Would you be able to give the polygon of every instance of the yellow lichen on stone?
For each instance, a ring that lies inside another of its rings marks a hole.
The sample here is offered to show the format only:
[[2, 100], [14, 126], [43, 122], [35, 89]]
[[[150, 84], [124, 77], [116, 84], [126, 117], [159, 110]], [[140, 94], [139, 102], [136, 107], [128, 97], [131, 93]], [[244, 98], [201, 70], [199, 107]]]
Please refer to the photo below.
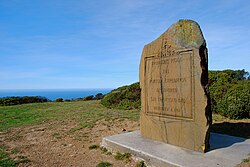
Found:
[[201, 32], [200, 34], [200, 29], [198, 24], [195, 22], [191, 20], [179, 20], [177, 23], [172, 26], [169, 30], [169, 32], [174, 39], [174, 41], [182, 46], [191, 46], [197, 43], [201, 43], [197, 41], [197, 39], [201, 39], [203, 38]]

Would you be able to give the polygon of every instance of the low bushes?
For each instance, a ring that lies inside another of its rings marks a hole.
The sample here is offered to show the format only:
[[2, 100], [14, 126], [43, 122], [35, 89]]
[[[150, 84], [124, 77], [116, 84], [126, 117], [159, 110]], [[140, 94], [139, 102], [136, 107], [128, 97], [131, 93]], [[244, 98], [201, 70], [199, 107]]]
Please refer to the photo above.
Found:
[[222, 99], [217, 102], [217, 112], [229, 118], [238, 119], [246, 118], [250, 118], [250, 83], [249, 81], [247, 82], [242, 82], [235, 85], [230, 88]]
[[101, 93], [97, 93], [95, 96], [91, 95], [86, 96], [82, 98], [67, 99], [59, 98], [56, 99], [55, 102], [67, 102], [80, 101], [84, 101], [95, 100], [99, 100], [103, 98], [105, 96]]
[[105, 95], [101, 101], [101, 103], [105, 106], [109, 108], [128, 109], [136, 109], [140, 108], [141, 103], [140, 96], [141, 92], [139, 84], [139, 82], [126, 86], [120, 87], [118, 88], [113, 90], [109, 93]]
[[211, 108], [213, 112], [218, 113], [226, 117], [233, 119], [237, 119], [250, 118], [250, 82], [249, 73], [244, 70], [225, 70], [221, 71], [209, 71], [209, 88], [211, 99]]
[[37, 103], [48, 102], [49, 100], [47, 98], [38, 96], [25, 96], [23, 97], [8, 97], [0, 98], [0, 105], [3, 106], [17, 105], [22, 104], [33, 103]]
[[58, 98], [54, 101], [57, 102], [63, 102], [64, 101], [63, 98]]
[[[233, 119], [237, 119], [250, 118], [250, 80], [249, 73], [244, 70], [225, 70], [221, 71], [209, 71], [209, 88], [211, 100], [211, 106], [212, 112], [217, 113], [229, 118]], [[140, 108], [141, 103], [140, 98], [140, 89], [139, 82], [127, 86], [123, 86], [113, 90], [105, 96], [101, 101], [103, 105], [109, 108], [128, 109], [135, 109]]]

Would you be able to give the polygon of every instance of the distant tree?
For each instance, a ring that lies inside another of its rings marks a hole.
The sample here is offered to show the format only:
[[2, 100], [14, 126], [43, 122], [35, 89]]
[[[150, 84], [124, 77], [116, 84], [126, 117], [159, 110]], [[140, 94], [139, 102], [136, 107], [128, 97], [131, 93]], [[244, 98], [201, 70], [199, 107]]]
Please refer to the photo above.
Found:
[[63, 102], [63, 98], [58, 98], [54, 101], [57, 102]]
[[94, 98], [94, 96], [92, 95], [88, 96], [87, 96], [83, 98], [83, 101], [93, 100]]
[[47, 99], [48, 98], [37, 96], [25, 96], [23, 97], [8, 97], [0, 98], [0, 105], [4, 106], [15, 105], [30, 103], [39, 103], [51, 101]]
[[94, 98], [98, 100], [103, 98], [103, 94], [102, 93], [98, 93], [94, 96], [96, 97]]

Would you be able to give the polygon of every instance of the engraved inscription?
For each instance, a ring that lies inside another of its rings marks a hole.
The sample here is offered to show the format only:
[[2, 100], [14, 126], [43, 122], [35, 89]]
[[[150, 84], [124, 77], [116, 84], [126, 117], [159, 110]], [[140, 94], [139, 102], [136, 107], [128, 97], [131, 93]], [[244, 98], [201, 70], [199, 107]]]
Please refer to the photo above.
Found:
[[145, 61], [145, 86], [148, 88], [145, 93], [146, 105], [146, 114], [151, 115], [155, 115], [161, 117], [173, 117], [179, 119], [193, 119], [193, 92], [192, 84], [193, 80], [193, 50], [183, 50], [185, 51], [172, 52], [171, 56], [167, 56], [146, 58]]

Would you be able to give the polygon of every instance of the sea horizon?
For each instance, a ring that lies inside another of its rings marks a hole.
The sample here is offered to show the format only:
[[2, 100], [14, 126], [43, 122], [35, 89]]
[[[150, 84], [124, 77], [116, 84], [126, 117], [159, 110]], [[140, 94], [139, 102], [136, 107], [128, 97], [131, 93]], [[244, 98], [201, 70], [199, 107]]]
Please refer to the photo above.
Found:
[[58, 98], [69, 99], [69, 100], [77, 98], [82, 98], [84, 97], [93, 95], [94, 96], [98, 93], [106, 94], [110, 92], [114, 88], [68, 88], [64, 89], [60, 88], [56, 88], [54, 89], [51, 88], [47, 89], [0, 89], [0, 98], [16, 96], [21, 96], [19, 97], [28, 96], [38, 96], [45, 97], [50, 100], [55, 100]]

